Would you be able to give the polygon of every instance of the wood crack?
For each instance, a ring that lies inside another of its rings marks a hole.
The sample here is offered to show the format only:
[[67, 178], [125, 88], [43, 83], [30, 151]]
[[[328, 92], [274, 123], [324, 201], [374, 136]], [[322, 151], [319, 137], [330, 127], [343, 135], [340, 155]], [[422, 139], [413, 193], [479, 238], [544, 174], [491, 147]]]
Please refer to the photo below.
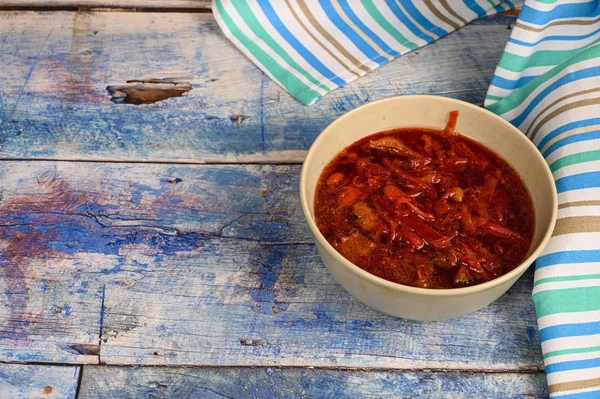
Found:
[[0, 127], [2, 127], [3, 123], [8, 120], [12, 119], [17, 108], [20, 100], [29, 81], [35, 68], [37, 65], [41, 54], [54, 30], [53, 28], [48, 34], [39, 49], [34, 61], [27, 74], [24, 82], [20, 89], [12, 109], [8, 114], [6, 118], [0, 119]]
[[98, 339], [98, 363], [102, 364], [101, 352], [103, 332], [104, 328], [105, 305], [106, 285], [105, 283], [102, 287], [102, 296], [100, 314], [99, 328]]

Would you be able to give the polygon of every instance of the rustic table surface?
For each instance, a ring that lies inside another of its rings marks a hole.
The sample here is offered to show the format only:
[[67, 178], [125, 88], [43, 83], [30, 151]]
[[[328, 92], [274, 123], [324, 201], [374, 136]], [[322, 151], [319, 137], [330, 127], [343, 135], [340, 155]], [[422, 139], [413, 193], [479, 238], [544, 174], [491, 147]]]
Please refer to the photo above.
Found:
[[0, 397], [86, 398], [147, 397], [246, 398], [362, 398], [407, 397], [539, 398], [548, 396], [532, 300], [532, 271], [496, 303], [470, 316], [443, 322], [415, 322], [384, 316], [353, 299], [330, 276], [320, 260], [302, 216], [297, 190], [300, 166], [309, 144], [332, 119], [363, 103], [393, 95], [420, 93], [443, 95], [480, 104], [516, 17], [507, 14], [477, 21], [438, 42], [407, 55], [330, 94], [314, 106], [303, 106], [265, 76], [224, 38], [210, 13], [209, 2], [192, 0], [145, 0], [0, 0]]

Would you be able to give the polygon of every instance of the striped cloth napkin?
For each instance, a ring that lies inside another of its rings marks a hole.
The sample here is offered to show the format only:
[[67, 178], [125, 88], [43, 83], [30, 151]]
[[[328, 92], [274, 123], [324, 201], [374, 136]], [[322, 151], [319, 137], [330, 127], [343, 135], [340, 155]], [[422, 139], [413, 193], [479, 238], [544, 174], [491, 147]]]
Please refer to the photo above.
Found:
[[497, 0], [312, 0], [213, 0], [213, 12], [218, 23], [229, 39], [272, 79], [305, 104], [312, 104], [330, 91], [348, 83], [403, 54], [432, 42], [442, 37], [475, 19], [510, 9], [514, 3]]
[[[554, 398], [600, 398], [600, 0], [526, 0], [491, 83], [486, 99], [486, 107], [509, 121], [530, 137], [547, 160], [555, 176], [559, 199], [558, 221], [550, 243], [537, 261], [533, 297], [537, 314], [550, 394]], [[512, 8], [518, 2], [483, 0], [213, 0], [214, 15], [227, 37], [269, 76], [303, 103], [311, 104], [330, 91], [355, 79], [407, 52], [425, 45], [459, 28], [474, 19]]]
[[541, 256], [537, 259], [533, 295], [551, 397], [578, 398], [600, 398], [600, 1], [541, 1], [526, 1], [493, 77], [486, 99], [486, 107], [511, 122], [532, 140], [546, 159], [555, 177], [559, 201], [558, 220], [551, 240]]

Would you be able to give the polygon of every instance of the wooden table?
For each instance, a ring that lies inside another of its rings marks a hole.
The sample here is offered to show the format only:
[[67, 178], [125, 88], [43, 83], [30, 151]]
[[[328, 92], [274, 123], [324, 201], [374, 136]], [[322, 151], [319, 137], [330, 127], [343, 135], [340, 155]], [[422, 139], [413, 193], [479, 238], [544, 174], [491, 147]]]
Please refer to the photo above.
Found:
[[163, 1], [52, 1], [1, 1], [0, 17], [0, 371], [0, 397], [79, 397], [316, 398], [451, 397], [537, 398], [548, 396], [532, 300], [532, 272], [527, 273], [502, 299], [475, 314], [451, 321], [424, 323], [388, 317], [357, 302], [334, 281], [321, 263], [304, 221], [298, 197], [298, 174], [307, 148], [321, 130], [337, 116], [365, 102], [400, 94], [426, 93], [454, 97], [480, 105], [515, 18], [507, 15], [479, 20], [436, 43], [405, 56], [336, 91], [312, 107], [301, 105], [265, 76], [223, 37], [204, 1], [175, 0], [165, 9]]

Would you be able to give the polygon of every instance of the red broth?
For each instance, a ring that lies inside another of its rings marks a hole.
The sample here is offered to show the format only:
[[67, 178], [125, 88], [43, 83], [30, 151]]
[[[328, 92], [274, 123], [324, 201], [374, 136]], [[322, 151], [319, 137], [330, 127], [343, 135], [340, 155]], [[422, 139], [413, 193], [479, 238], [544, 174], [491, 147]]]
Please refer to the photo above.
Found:
[[498, 277], [512, 270], [523, 261], [531, 243], [534, 229], [534, 213], [532, 199], [517, 172], [496, 154], [477, 142], [454, 131], [457, 115], [455, 110], [443, 131], [418, 128], [407, 128], [385, 131], [361, 139], [345, 149], [324, 169], [317, 186], [315, 201], [315, 215], [318, 228], [333, 247], [348, 260], [372, 274], [393, 282], [423, 288], [458, 288], [482, 283]]

